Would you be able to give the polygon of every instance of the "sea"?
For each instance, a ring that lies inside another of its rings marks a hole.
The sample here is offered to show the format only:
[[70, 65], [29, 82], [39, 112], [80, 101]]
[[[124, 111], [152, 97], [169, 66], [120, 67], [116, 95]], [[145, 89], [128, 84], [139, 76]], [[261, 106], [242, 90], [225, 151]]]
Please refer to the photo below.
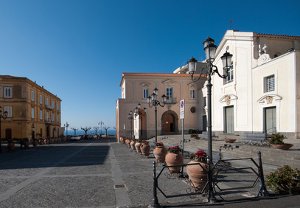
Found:
[[[75, 136], [75, 134], [74, 130], [70, 129], [66, 130], [65, 130], [64, 134], [70, 136]], [[107, 133], [109, 134], [107, 135], [114, 135], [116, 134], [116, 130], [114, 129], [108, 129]], [[85, 132], [83, 130], [79, 129], [76, 132], [76, 136], [80, 136], [85, 134]], [[88, 131], [87, 134], [90, 135], [96, 135], [96, 134], [95, 130], [92, 129]], [[105, 135], [106, 131], [105, 133], [105, 130], [100, 131], [100, 130], [96, 133], [100, 134], [101, 133], [103, 135]]]

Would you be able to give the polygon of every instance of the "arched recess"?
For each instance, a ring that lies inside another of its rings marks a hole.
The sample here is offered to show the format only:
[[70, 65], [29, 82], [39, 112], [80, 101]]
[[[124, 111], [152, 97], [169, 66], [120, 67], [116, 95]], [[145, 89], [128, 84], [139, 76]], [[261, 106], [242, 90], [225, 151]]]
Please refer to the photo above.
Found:
[[178, 115], [173, 111], [169, 110], [165, 112], [164, 112], [161, 118], [161, 134], [166, 135], [170, 134], [174, 134], [178, 133]]

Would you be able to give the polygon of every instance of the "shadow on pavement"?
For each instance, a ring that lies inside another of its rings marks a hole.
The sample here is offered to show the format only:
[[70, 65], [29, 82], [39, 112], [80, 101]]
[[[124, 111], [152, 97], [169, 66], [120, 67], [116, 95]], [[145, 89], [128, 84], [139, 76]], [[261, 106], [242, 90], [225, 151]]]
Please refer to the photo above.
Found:
[[0, 154], [0, 169], [15, 169], [34, 168], [57, 167], [84, 166], [95, 165], [99, 165], [104, 163], [107, 158], [109, 152], [110, 146], [105, 144], [100, 144], [104, 141], [75, 141], [61, 144], [57, 144], [43, 145], [23, 150], [18, 149], [12, 152], [7, 152]]

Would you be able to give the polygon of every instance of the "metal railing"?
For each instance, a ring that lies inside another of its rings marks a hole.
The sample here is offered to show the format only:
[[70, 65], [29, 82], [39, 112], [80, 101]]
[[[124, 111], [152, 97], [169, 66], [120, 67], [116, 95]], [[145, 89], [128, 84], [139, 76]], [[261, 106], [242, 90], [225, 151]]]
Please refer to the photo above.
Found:
[[[157, 171], [158, 165], [154, 160], [153, 165], [153, 196], [152, 207], [161, 207], [157, 196], [159, 191], [165, 198], [173, 198], [178, 197], [198, 195], [207, 196], [209, 202], [209, 197], [207, 193], [208, 187], [208, 180], [206, 180], [204, 185], [200, 187], [196, 187], [191, 181], [184, 170], [187, 166], [194, 165], [200, 165], [202, 169], [206, 172], [211, 168], [213, 183], [213, 197], [216, 201], [220, 200], [224, 201], [225, 200], [223, 195], [231, 191], [238, 191], [245, 190], [253, 188], [259, 184], [259, 188], [255, 197], [262, 196], [268, 196], [268, 192], [265, 185], [261, 154], [262, 153], [258, 152], [258, 163], [252, 158], [226, 159], [221, 159], [216, 162], [213, 167], [209, 167], [209, 162], [206, 167], [200, 164], [202, 163], [186, 164], [176, 165], [172, 166], [162, 165], [161, 169]], [[168, 179], [174, 178], [182, 181], [188, 186], [182, 186], [186, 188], [185, 193], [166, 193], [165, 187], [164, 188], [160, 187], [159, 180], [161, 177], [165, 177], [164, 182]], [[252, 174], [253, 178], [253, 181], [248, 180], [251, 183], [244, 186], [232, 187], [227, 186], [226, 189], [226, 183], [232, 182], [231, 180], [227, 181], [223, 178], [231, 173], [240, 174], [241, 179], [240, 180], [244, 181], [249, 179], [249, 174]], [[250, 162], [253, 166], [239, 167], [234, 167], [230, 164], [235, 161], [246, 161]], [[180, 167], [181, 171], [175, 174], [173, 173], [169, 173], [168, 169], [172, 167]], [[247, 176], [243, 179], [243, 174]], [[215, 196], [220, 197], [216, 200]]]

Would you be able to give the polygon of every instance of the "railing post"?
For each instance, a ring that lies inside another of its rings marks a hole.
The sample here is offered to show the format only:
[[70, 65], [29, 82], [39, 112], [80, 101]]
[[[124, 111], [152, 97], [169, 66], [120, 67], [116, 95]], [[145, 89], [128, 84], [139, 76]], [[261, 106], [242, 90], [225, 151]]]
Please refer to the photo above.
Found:
[[155, 208], [159, 208], [161, 207], [158, 201], [157, 194], [158, 181], [156, 175], [156, 163], [157, 162], [153, 161], [153, 201], [151, 205], [151, 207]]
[[264, 178], [263, 167], [262, 162], [261, 153], [259, 150], [258, 154], [259, 164], [259, 171], [260, 185], [260, 189], [258, 195], [259, 196], [269, 196], [269, 192], [267, 191]]

